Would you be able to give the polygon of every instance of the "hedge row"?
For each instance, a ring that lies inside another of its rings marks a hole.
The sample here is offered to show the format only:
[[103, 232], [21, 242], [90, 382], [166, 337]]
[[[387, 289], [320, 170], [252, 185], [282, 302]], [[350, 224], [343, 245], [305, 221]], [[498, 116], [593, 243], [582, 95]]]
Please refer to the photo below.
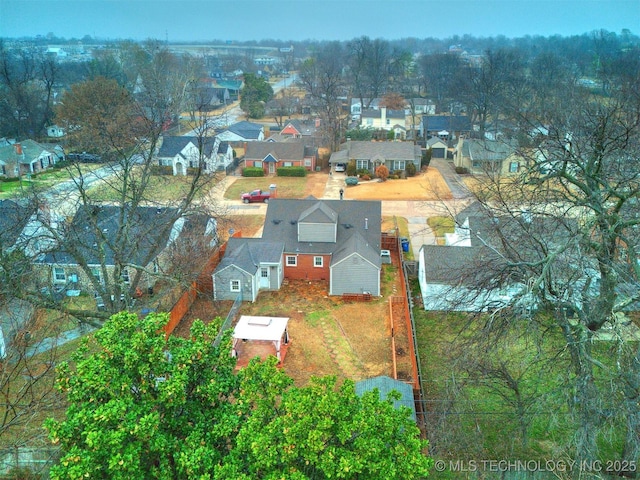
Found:
[[305, 177], [307, 173], [306, 169], [303, 167], [278, 167], [277, 170], [277, 176], [286, 177]]
[[264, 176], [264, 172], [262, 168], [260, 167], [244, 167], [242, 175], [245, 177], [262, 177]]

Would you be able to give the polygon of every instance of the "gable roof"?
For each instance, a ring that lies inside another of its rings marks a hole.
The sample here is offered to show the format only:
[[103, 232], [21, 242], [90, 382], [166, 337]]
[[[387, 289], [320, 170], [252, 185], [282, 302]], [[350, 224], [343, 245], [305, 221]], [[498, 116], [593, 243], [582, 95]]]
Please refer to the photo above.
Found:
[[430, 137], [426, 144], [428, 148], [429, 147], [432, 147], [438, 144], [442, 144], [443, 146], [447, 147], [447, 144], [440, 138], [436, 136], [431, 136], [433, 137]]
[[432, 283], [456, 286], [461, 285], [475, 286], [481, 284], [480, 279], [486, 279], [489, 271], [495, 269], [500, 257], [490, 248], [483, 246], [474, 246], [470, 247], [434, 245], [424, 245], [420, 248], [423, 252], [425, 278], [428, 283]]
[[[373, 201], [318, 200], [312, 197], [304, 199], [271, 199], [268, 204], [262, 238], [267, 241], [284, 242], [284, 252], [291, 253], [331, 254], [342, 248], [349, 238], [358, 231], [365, 243], [376, 252], [374, 264], [380, 266], [381, 218], [381, 201]], [[302, 217], [306, 222], [310, 218], [315, 219], [320, 216], [334, 215], [329, 212], [334, 212], [337, 217], [337, 223], [336, 242], [298, 242], [298, 223]]]
[[265, 158], [270, 154], [278, 160], [304, 160], [305, 149], [304, 144], [297, 142], [277, 142], [259, 141], [247, 143], [245, 154], [245, 159], [256, 159], [261, 160]]
[[[373, 108], [365, 109], [362, 113], [362, 118], [382, 118], [383, 110], [386, 107], [383, 107], [379, 109], [371, 109]], [[386, 109], [385, 114], [386, 118], [405, 119], [406, 115], [404, 110], [394, 110]]]
[[172, 158], [181, 153], [187, 145], [191, 144], [198, 148], [201, 140], [202, 142], [204, 156], [210, 157], [215, 147], [216, 141], [215, 137], [205, 137], [203, 138], [191, 136], [163, 136], [162, 144], [157, 155], [159, 157], [165, 157]]
[[227, 127], [227, 131], [231, 132], [237, 135], [247, 139], [253, 139], [257, 140], [263, 131], [263, 125], [246, 121], [241, 121]]
[[332, 264], [335, 264], [354, 254], [360, 255], [376, 267], [380, 267], [381, 263], [380, 252], [379, 248], [374, 248], [364, 237], [359, 231], [355, 231], [352, 235], [347, 238], [333, 253]]
[[239, 268], [251, 275], [255, 275], [259, 267], [260, 263], [278, 263], [281, 261], [284, 245], [280, 242], [266, 242], [258, 238], [245, 238], [231, 237], [228, 241], [224, 257], [214, 272], [218, 272], [232, 266]]
[[280, 133], [281, 135], [294, 134], [299, 134], [305, 136], [311, 136], [315, 135], [317, 129], [315, 122], [304, 122], [298, 119], [294, 119], [287, 122]]
[[78, 209], [67, 232], [65, 239], [59, 249], [46, 254], [40, 262], [48, 264], [63, 264], [74, 265], [78, 261], [67, 251], [72, 248], [77, 250], [88, 265], [101, 265], [100, 252], [104, 255], [104, 265], [115, 265], [114, 249], [123, 255], [122, 261], [132, 264], [145, 266], [157, 257], [169, 242], [174, 227], [183, 228], [185, 220], [178, 218], [178, 209], [172, 208], [139, 207], [128, 211], [124, 220], [130, 230], [128, 238], [138, 240], [119, 247], [115, 247], [116, 234], [120, 229], [122, 208], [117, 206], [84, 206]]
[[468, 116], [460, 115], [427, 115], [422, 117], [422, 126], [425, 131], [439, 131], [446, 130], [450, 132], [453, 131], [459, 131], [466, 132], [471, 131], [471, 122]]
[[462, 146], [462, 155], [470, 158], [475, 161], [498, 162], [502, 161], [512, 155], [516, 151], [515, 147], [504, 142], [486, 139], [484, 140], [464, 139]]
[[[12, 163], [29, 164], [38, 159], [43, 152], [46, 152], [55, 156], [54, 152], [35, 141], [29, 139], [13, 144], [0, 147], [0, 162], [7, 163]], [[18, 147], [22, 152], [21, 156], [17, 152]]]
[[[331, 162], [335, 164], [335, 159], [371, 159], [375, 157], [379, 157], [388, 160], [398, 160], [415, 161], [420, 159], [420, 147], [410, 142], [397, 142], [393, 141], [385, 142], [363, 141], [349, 141], [341, 145], [341, 150], [331, 155]], [[341, 153], [341, 155], [337, 155], [334, 160], [334, 155]]]

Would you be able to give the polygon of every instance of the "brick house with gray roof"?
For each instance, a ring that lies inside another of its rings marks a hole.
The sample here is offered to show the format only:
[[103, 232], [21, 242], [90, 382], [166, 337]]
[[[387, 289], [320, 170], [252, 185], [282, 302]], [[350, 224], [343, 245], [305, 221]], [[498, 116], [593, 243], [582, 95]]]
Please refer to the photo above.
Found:
[[408, 163], [412, 163], [416, 166], [416, 171], [420, 171], [421, 151], [420, 147], [410, 142], [383, 142], [361, 141], [352, 141], [348, 139], [339, 151], [332, 154], [330, 160], [332, 166], [339, 163], [347, 164], [349, 161], [354, 160], [356, 164], [356, 169], [366, 169], [373, 173], [378, 166], [383, 164], [386, 165], [390, 172], [399, 171], [405, 171]]
[[303, 167], [307, 170], [312, 171], [315, 169], [317, 154], [317, 150], [313, 147], [307, 147], [304, 142], [297, 141], [285, 142], [275, 142], [266, 141], [262, 142], [253, 142], [247, 143], [245, 154], [245, 166], [262, 168], [266, 175], [274, 175], [279, 167]]
[[273, 199], [269, 202], [261, 239], [230, 239], [222, 261], [213, 273], [214, 299], [235, 298], [241, 288], [244, 300], [254, 301], [258, 291], [279, 289], [283, 279], [293, 279], [329, 282], [329, 295], [356, 294], [369, 293], [375, 296], [380, 296], [381, 247], [381, 201], [369, 201], [319, 200], [313, 197], [303, 199]]

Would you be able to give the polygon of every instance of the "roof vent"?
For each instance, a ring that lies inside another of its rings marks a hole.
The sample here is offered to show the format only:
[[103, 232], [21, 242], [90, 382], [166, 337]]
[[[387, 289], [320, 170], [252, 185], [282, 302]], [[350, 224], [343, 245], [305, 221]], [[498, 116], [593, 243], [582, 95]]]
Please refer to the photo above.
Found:
[[295, 225], [297, 222], [296, 220], [291, 220], [290, 223], [291, 225]]
[[272, 220], [273, 224], [278, 225], [282, 222], [281, 221], [280, 219], [274, 219]]

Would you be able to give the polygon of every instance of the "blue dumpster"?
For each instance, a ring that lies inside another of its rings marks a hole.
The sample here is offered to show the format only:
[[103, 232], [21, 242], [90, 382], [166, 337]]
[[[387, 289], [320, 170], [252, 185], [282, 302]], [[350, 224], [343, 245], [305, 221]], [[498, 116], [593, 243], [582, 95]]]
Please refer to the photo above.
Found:
[[403, 252], [408, 252], [409, 250], [409, 242], [408, 238], [402, 237], [401, 239], [401, 243]]

